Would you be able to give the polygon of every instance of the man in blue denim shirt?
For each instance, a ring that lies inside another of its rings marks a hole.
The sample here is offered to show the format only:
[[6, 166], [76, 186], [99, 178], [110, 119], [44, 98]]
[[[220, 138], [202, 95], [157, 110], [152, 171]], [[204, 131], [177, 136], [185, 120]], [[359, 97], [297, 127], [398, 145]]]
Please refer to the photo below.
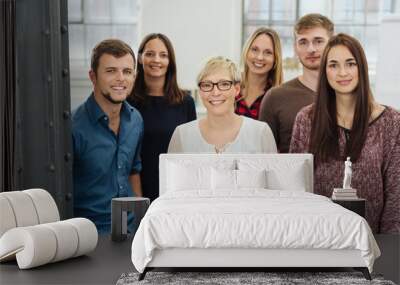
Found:
[[143, 134], [143, 122], [141, 116], [137, 110], [128, 104], [125, 100], [132, 90], [135, 78], [135, 57], [131, 48], [122, 41], [114, 39], [101, 41], [93, 50], [89, 75], [93, 85], [93, 92], [87, 100], [74, 111], [72, 118], [72, 128], [74, 155], [74, 166], [73, 170], [74, 186], [74, 213], [76, 217], [87, 217], [95, 223], [99, 233], [109, 233], [111, 222], [111, 201], [113, 197], [141, 196], [140, 174], [141, 169], [140, 152], [140, 147]]

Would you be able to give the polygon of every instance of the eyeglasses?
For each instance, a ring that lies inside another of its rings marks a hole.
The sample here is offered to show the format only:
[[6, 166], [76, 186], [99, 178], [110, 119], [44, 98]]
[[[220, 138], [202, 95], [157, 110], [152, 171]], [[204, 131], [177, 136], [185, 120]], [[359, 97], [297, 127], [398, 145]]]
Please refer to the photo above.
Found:
[[200, 81], [198, 85], [201, 91], [208, 92], [212, 91], [214, 88], [214, 86], [217, 86], [218, 90], [222, 91], [226, 91], [230, 89], [235, 82], [233, 81], [223, 80], [221, 81], [216, 82], [218, 83], [214, 83], [210, 81], [205, 81], [201, 82]]

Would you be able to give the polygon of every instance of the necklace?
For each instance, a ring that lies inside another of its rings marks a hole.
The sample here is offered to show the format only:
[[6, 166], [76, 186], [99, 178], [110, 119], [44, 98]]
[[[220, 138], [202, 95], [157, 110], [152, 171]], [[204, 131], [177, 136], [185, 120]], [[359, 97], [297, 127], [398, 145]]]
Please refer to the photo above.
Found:
[[218, 147], [215, 145], [214, 144], [214, 149], [217, 154], [220, 154], [226, 151], [226, 150], [229, 146], [232, 143], [226, 143], [226, 144], [220, 147]]

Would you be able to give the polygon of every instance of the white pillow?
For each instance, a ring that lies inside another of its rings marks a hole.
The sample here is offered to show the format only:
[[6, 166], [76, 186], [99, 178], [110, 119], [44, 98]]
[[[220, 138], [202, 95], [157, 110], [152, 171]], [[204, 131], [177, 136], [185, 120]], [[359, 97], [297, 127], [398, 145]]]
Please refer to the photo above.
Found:
[[272, 160], [262, 159], [239, 159], [237, 163], [238, 163], [238, 170], [258, 170], [260, 171], [264, 169], [266, 170], [266, 175], [267, 187], [265, 188], [276, 190], [303, 191], [306, 191], [308, 182], [307, 181], [307, 177], [306, 166], [305, 161], [294, 160], [288, 159], [276, 159]]
[[211, 189], [214, 190], [222, 189], [229, 190], [236, 190], [236, 170], [226, 169], [217, 169], [213, 167], [212, 169], [211, 167]]
[[209, 161], [205, 160], [199, 161], [194, 161], [187, 159], [184, 160], [173, 160], [167, 161], [166, 168], [167, 166], [167, 179], [166, 184], [167, 191], [174, 191], [197, 190], [209, 190], [212, 188], [211, 177], [211, 168], [220, 169], [234, 169], [235, 165], [235, 160], [225, 160]]
[[264, 169], [260, 170], [237, 170], [236, 173], [237, 186], [239, 189], [242, 188], [267, 188], [267, 180], [266, 171], [267, 170]]
[[228, 190], [235, 190], [243, 188], [267, 188], [267, 183], [266, 170], [233, 170], [219, 169], [211, 168], [211, 188], [214, 190], [219, 190], [223, 189]]
[[211, 185], [211, 167], [197, 167], [199, 166], [185, 167], [184, 165], [173, 163], [169, 163], [169, 167], [168, 169], [169, 175], [167, 181], [167, 189], [173, 191], [180, 191], [198, 189], [210, 189]]
[[267, 174], [268, 188], [271, 189], [278, 190], [301, 191], [306, 191], [307, 186], [304, 166], [304, 162], [299, 163], [293, 163], [290, 168], [283, 167], [281, 168], [275, 168], [267, 170]]

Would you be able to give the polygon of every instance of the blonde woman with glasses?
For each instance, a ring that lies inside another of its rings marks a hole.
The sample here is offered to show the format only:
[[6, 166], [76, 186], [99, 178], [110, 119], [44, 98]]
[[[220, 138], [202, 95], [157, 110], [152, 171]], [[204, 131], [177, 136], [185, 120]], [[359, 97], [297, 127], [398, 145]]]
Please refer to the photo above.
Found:
[[199, 91], [203, 104], [207, 110], [207, 114], [204, 118], [181, 125], [176, 128], [171, 139], [168, 150], [169, 153], [253, 153], [276, 153], [277, 150], [274, 138], [271, 130], [267, 124], [256, 120], [235, 114], [235, 98], [240, 92], [240, 73], [235, 64], [229, 59], [222, 57], [214, 57], [208, 61], [198, 75], [197, 80]]

